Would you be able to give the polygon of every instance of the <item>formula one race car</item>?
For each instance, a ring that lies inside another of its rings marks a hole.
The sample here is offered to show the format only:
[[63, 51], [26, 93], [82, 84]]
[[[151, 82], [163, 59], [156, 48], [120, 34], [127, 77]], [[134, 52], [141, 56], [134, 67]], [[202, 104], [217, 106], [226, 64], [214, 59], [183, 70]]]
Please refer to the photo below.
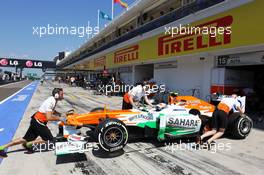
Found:
[[[129, 138], [132, 137], [154, 137], [161, 141], [166, 139], [173, 138], [191, 136], [195, 137], [199, 134], [201, 134], [206, 130], [210, 130], [211, 126], [211, 116], [215, 108], [216, 107], [208, 103], [192, 96], [178, 96], [178, 102], [174, 104], [160, 104], [155, 107], [149, 109], [145, 107], [139, 109], [123, 110], [110, 110], [103, 108], [97, 108], [86, 114], [77, 114], [72, 111], [68, 112], [67, 117], [67, 127], [65, 124], [63, 133], [64, 137], [68, 137], [68, 141], [76, 139], [84, 142], [81, 143], [85, 143], [84, 139], [78, 139], [78, 136], [72, 134], [79, 127], [89, 127], [94, 137], [102, 149], [108, 152], [113, 152], [121, 149], [126, 145]], [[227, 132], [231, 134], [232, 136], [240, 139], [244, 138], [249, 134], [252, 127], [252, 122], [250, 118], [246, 116], [241, 117], [237, 111], [229, 115], [229, 122]], [[56, 153], [57, 155], [66, 153], [68, 151], [60, 151], [63, 146], [61, 142], [58, 142], [56, 146]], [[81, 148], [74, 149], [68, 152], [80, 152]], [[243, 101], [241, 105], [245, 104]]]

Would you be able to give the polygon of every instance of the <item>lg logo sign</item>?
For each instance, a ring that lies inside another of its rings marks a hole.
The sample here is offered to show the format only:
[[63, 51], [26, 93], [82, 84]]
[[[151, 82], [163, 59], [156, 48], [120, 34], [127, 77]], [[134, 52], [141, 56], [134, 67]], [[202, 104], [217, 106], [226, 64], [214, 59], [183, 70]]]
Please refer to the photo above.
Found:
[[19, 64], [18, 61], [14, 60], [10, 60], [9, 63], [9, 65], [13, 66], [17, 66]]
[[12, 66], [16, 66], [20, 63], [16, 60], [9, 60], [9, 61], [6, 59], [1, 59], [0, 61], [0, 65], [5, 66], [9, 65]]
[[40, 62], [35, 62], [28, 60], [30, 61], [26, 61], [26, 67], [30, 67], [28, 68], [33, 67], [42, 67], [42, 63]]
[[6, 59], [1, 59], [0, 61], [0, 65], [4, 66], [8, 65], [8, 60]]
[[29, 60], [25, 61], [25, 60], [20, 61], [22, 60], [9, 59], [3, 58], [1, 59], [0, 60], [0, 66], [8, 66], [12, 67], [21, 66], [23, 67], [24, 66], [28, 68], [42, 68], [43, 64], [42, 66], [42, 62], [38, 61], [33, 61]]

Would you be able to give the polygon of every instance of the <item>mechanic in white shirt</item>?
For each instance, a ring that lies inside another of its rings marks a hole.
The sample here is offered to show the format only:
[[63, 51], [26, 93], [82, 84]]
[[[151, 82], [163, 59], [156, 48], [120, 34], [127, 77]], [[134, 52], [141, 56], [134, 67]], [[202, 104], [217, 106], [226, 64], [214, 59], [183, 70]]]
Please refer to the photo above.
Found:
[[244, 112], [241, 108], [236, 94], [233, 94], [231, 98], [225, 98], [221, 100], [216, 109], [213, 113], [212, 117], [213, 123], [213, 129], [210, 131], [204, 133], [200, 138], [199, 142], [202, 143], [202, 140], [207, 137], [209, 136], [213, 136], [207, 141], [208, 148], [210, 149], [210, 145], [212, 142], [213, 141], [221, 137], [224, 133], [228, 123], [228, 118], [229, 112], [233, 109], [237, 109], [241, 115], [242, 116], [244, 116]]
[[145, 101], [148, 105], [153, 106], [149, 100], [147, 96], [146, 91], [150, 88], [146, 81], [143, 82], [143, 83], [134, 87], [128, 92], [124, 95], [123, 100], [122, 109], [128, 109], [137, 108], [135, 104], [135, 102], [136, 102], [140, 101], [143, 96]]
[[[63, 89], [61, 88], [54, 88], [52, 92], [52, 96], [47, 98], [42, 104], [36, 113], [33, 115], [31, 120], [30, 125], [24, 137], [22, 138], [16, 139], [5, 145], [1, 146], [0, 147], [0, 157], [7, 157], [7, 155], [5, 151], [4, 151], [6, 148], [20, 144], [23, 144], [24, 147], [32, 152], [31, 148], [33, 144], [37, 144], [44, 143], [48, 141], [54, 141], [54, 138], [50, 130], [47, 126], [47, 122], [50, 121], [61, 121], [65, 123], [66, 122], [66, 118], [64, 117], [60, 117], [60, 113], [58, 113], [55, 109], [57, 102], [63, 99]], [[41, 139], [37, 139], [40, 135]]]

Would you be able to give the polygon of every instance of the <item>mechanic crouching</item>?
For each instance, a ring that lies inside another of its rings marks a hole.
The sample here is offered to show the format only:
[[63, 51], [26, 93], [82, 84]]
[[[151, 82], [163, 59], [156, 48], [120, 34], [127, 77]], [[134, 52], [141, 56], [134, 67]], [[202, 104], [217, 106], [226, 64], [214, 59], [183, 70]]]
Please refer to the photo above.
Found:
[[147, 96], [146, 90], [147, 92], [149, 88], [150, 88], [147, 81], [143, 81], [142, 83], [134, 87], [128, 92], [124, 94], [123, 100], [122, 109], [128, 109], [137, 108], [136, 104], [134, 103], [140, 101], [143, 96], [145, 101], [145, 102], [152, 107], [154, 107], [153, 106], [149, 100]]
[[237, 95], [233, 93], [232, 98], [226, 98], [222, 99], [218, 105], [213, 113], [212, 118], [213, 122], [212, 123], [213, 129], [210, 131], [205, 132], [199, 139], [198, 142], [199, 144], [203, 144], [203, 139], [207, 137], [212, 136], [212, 137], [207, 140], [206, 144], [208, 149], [212, 148], [211, 147], [211, 143], [215, 140], [223, 136], [224, 133], [226, 129], [228, 122], [228, 116], [231, 110], [233, 109], [237, 109], [241, 115], [242, 116], [244, 116], [243, 111], [240, 106], [240, 104], [238, 100], [237, 99]]
[[[67, 118], [63, 117], [59, 117], [62, 115], [60, 113], [55, 110], [55, 109], [57, 102], [62, 100], [63, 98], [63, 89], [61, 88], [54, 88], [52, 92], [52, 96], [51, 96], [44, 101], [38, 110], [32, 117], [29, 128], [28, 129], [24, 137], [16, 139], [5, 145], [1, 146], [0, 147], [0, 157], [4, 158], [8, 156], [7, 155], [5, 151], [6, 148], [20, 144], [29, 151], [37, 151], [32, 149], [33, 146], [38, 144], [45, 143], [48, 141], [54, 142], [54, 138], [50, 130], [47, 126], [47, 122], [50, 121], [61, 121], [65, 123]], [[41, 139], [37, 139], [40, 135]]]

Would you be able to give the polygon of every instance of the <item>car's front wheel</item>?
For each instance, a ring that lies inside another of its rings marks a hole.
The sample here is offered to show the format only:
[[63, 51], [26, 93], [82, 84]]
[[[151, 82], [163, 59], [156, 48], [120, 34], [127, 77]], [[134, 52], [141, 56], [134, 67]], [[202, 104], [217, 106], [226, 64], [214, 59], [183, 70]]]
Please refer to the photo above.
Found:
[[124, 123], [121, 121], [117, 119], [106, 119], [100, 123], [97, 129], [97, 136], [100, 147], [104, 150], [108, 152], [112, 152], [123, 149], [126, 144], [127, 144], [128, 138], [128, 132]]

